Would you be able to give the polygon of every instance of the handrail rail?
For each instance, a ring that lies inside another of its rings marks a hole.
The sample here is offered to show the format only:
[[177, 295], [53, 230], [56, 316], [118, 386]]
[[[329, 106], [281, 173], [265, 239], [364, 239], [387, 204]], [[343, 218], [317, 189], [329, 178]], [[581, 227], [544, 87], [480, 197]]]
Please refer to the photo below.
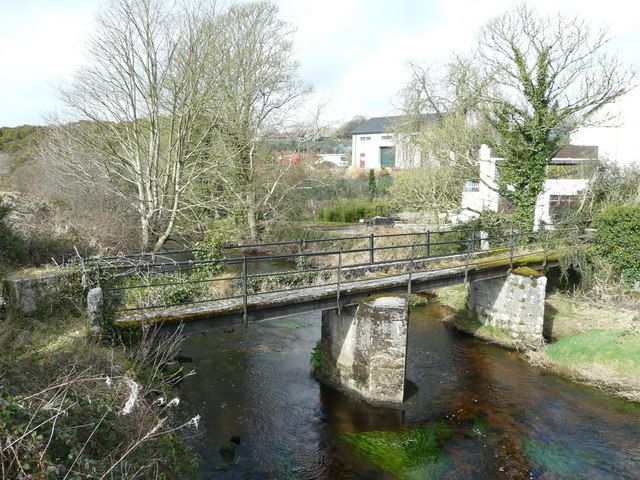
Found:
[[[406, 233], [361, 237], [370, 241], [367, 247], [349, 249], [310, 251], [214, 260], [194, 260], [151, 263], [144, 261], [142, 257], [104, 257], [86, 267], [93, 270], [93, 278], [97, 275], [99, 284], [102, 277], [104, 285], [103, 292], [114, 294], [120, 292], [201, 284], [227, 284], [216, 298], [189, 298], [179, 302], [152, 303], [130, 308], [115, 309], [120, 312], [127, 312], [209, 302], [221, 300], [242, 299], [244, 317], [246, 322], [249, 296], [320, 286], [335, 285], [331, 281], [332, 275], [338, 272], [338, 286], [362, 280], [366, 272], [377, 271], [390, 273], [376, 278], [390, 278], [397, 275], [404, 275], [408, 265], [412, 273], [436, 271], [443, 270], [432, 263], [465, 258], [464, 262], [456, 266], [465, 267], [465, 279], [469, 269], [487, 262], [508, 261], [509, 268], [513, 268], [514, 263], [521, 255], [520, 248], [528, 249], [526, 256], [534, 253], [530, 250], [544, 242], [543, 254], [545, 267], [549, 250], [549, 236], [555, 234], [561, 242], [571, 241], [575, 247], [579, 236], [579, 226], [549, 231], [527, 232], [513, 232], [509, 235], [479, 236], [474, 228], [465, 231], [472, 234], [467, 238], [444, 241], [432, 241], [431, 234], [449, 232], [432, 232]], [[260, 265], [265, 262], [285, 259], [296, 260], [297, 265], [290, 270], [250, 273], [249, 265]], [[405, 237], [414, 236], [414, 242], [395, 245], [375, 245], [375, 238]], [[207, 270], [207, 266], [227, 266], [242, 265], [242, 272], [229, 271], [226, 275], [216, 276], [215, 270]], [[376, 259], [374, 254], [386, 251], [392, 252], [410, 248], [412, 253], [406, 258], [404, 252], [396, 258], [390, 253], [391, 258]], [[329, 258], [328, 263], [300, 266], [299, 259]], [[284, 290], [261, 290], [265, 285], [275, 287], [282, 284], [279, 279], [285, 278], [285, 283], [288, 275], [292, 283]], [[362, 257], [356, 257], [354, 263], [344, 263], [345, 257], [368, 252], [368, 260], [362, 261]], [[109, 278], [116, 281], [139, 278], [138, 283], [108, 285]], [[500, 246], [488, 249], [489, 242], [497, 242]], [[404, 273], [391, 273], [388, 268], [399, 269]], [[412, 279], [410, 274], [408, 288], [410, 292]], [[237, 281], [241, 283], [241, 291], [237, 291]], [[164, 256], [148, 254], [153, 259]], [[450, 249], [442, 248], [449, 245], [456, 246]], [[570, 231], [576, 236], [564, 234]], [[339, 265], [333, 265], [336, 258]], [[202, 276], [192, 276], [196, 272]], [[174, 279], [168, 275], [178, 275]], [[224, 296], [225, 291], [231, 295]], [[152, 280], [157, 276], [159, 281]], [[453, 268], [449, 265], [443, 268]]]

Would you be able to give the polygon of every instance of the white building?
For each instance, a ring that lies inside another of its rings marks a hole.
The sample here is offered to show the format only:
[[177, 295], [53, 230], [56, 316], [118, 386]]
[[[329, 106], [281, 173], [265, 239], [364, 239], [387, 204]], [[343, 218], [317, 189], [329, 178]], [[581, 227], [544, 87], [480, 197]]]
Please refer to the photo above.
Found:
[[[534, 227], [538, 228], [541, 223], [551, 225], [558, 222], [577, 207], [580, 200], [579, 194], [587, 187], [587, 174], [586, 167], [589, 161], [598, 158], [598, 146], [568, 145], [560, 150], [549, 162], [547, 177], [543, 191], [537, 198], [534, 222]], [[497, 191], [497, 166], [502, 159], [487, 146], [483, 145], [480, 150], [479, 159], [480, 181], [471, 180], [466, 183], [462, 197], [462, 220], [477, 217], [481, 211], [509, 211], [511, 207], [506, 200], [502, 199]]]
[[[402, 147], [402, 142], [398, 142], [394, 130], [395, 123], [403, 117], [400, 116], [389, 116], [385, 117], [375, 117], [369, 119], [349, 132], [352, 136], [352, 167], [365, 169], [400, 168], [418, 164], [419, 153]], [[434, 114], [423, 115], [425, 123], [436, 122], [438, 117]]]

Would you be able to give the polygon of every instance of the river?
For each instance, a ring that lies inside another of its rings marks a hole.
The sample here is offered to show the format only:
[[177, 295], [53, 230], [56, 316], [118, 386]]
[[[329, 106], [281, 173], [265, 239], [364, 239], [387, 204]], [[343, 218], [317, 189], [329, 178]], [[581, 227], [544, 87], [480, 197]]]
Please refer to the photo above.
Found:
[[[241, 326], [232, 331], [219, 329], [188, 337], [182, 352], [192, 357], [196, 375], [186, 378], [180, 386], [182, 399], [189, 413], [202, 415], [201, 427], [191, 442], [203, 460], [201, 478], [240, 479], [384, 479], [392, 477], [353, 450], [344, 440], [344, 432], [399, 431], [445, 423], [451, 432], [440, 446], [445, 469], [442, 479], [484, 479], [503, 478], [526, 479], [640, 479], [640, 406], [605, 396], [529, 365], [519, 355], [449, 329], [441, 320], [447, 313], [447, 308], [435, 303], [412, 309], [410, 320], [407, 377], [417, 388], [403, 410], [373, 408], [318, 384], [309, 373], [309, 356], [320, 335], [320, 315], [315, 313], [251, 324], [247, 330]], [[218, 448], [232, 436], [240, 436], [237, 463], [221, 471]]]

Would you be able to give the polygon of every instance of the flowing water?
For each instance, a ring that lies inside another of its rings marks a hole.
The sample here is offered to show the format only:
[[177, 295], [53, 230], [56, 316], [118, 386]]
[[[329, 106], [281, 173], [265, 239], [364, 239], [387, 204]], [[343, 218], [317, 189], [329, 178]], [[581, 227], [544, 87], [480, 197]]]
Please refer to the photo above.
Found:
[[[344, 432], [399, 431], [445, 423], [451, 433], [439, 445], [444, 473], [438, 478], [457, 479], [640, 479], [640, 406], [616, 400], [529, 365], [516, 354], [449, 329], [441, 320], [449, 312], [437, 303], [412, 309], [409, 330], [407, 378], [416, 386], [404, 410], [373, 408], [318, 384], [309, 373], [309, 356], [320, 335], [320, 314], [311, 314], [267, 321], [226, 331], [220, 329], [190, 336], [184, 346], [184, 354], [192, 357], [196, 375], [186, 378], [181, 385], [181, 396], [190, 413], [202, 415], [201, 427], [192, 442], [203, 460], [202, 478], [239, 479], [380, 479], [395, 478], [354, 451], [344, 440]], [[233, 436], [240, 436], [237, 463], [223, 469], [218, 448]]]

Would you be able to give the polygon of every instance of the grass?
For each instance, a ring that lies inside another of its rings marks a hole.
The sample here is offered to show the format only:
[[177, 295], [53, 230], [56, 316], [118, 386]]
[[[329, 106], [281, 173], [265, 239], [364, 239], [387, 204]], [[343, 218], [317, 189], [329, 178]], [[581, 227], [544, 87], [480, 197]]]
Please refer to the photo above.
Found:
[[440, 478], [449, 469], [449, 464], [440, 447], [441, 442], [452, 434], [450, 430], [444, 423], [437, 423], [433, 425], [400, 432], [382, 431], [360, 432], [345, 432], [340, 435], [343, 441], [352, 448], [356, 454], [386, 472], [400, 479], [427, 478]]
[[579, 381], [626, 399], [640, 402], [640, 333], [601, 329], [596, 329], [583, 334], [566, 336], [547, 346], [539, 352], [529, 352], [528, 357], [534, 363]]
[[465, 306], [467, 293], [466, 288], [463, 284], [440, 288], [436, 291], [440, 303], [448, 306], [456, 310], [462, 310]]
[[640, 309], [631, 305], [623, 305], [618, 302], [597, 302], [578, 293], [572, 295], [565, 293], [555, 292], [547, 295], [545, 309], [546, 320], [552, 324], [550, 335], [554, 340], [570, 335], [583, 334], [595, 329], [602, 329], [620, 331], [631, 331], [640, 327]]
[[548, 345], [545, 350], [547, 355], [556, 362], [569, 366], [578, 366], [595, 363], [605, 365], [623, 375], [640, 374], [640, 334], [636, 334], [607, 330], [593, 330], [585, 334], [565, 337], [552, 344]]

